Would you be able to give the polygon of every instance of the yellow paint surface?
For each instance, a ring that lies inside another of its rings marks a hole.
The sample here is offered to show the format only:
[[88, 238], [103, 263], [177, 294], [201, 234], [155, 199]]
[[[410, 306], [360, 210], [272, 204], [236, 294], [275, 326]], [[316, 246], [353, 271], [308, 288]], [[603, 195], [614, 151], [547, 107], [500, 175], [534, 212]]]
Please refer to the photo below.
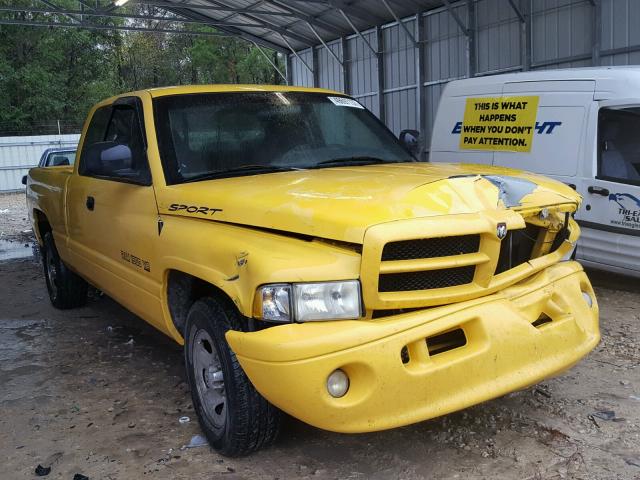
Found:
[[[254, 307], [257, 288], [265, 284], [357, 279], [361, 282], [366, 316], [357, 321], [335, 321], [277, 326], [251, 333], [229, 332], [227, 338], [251, 381], [266, 398], [296, 417], [325, 429], [354, 432], [389, 428], [444, 414], [525, 386], [568, 368], [594, 347], [599, 338], [597, 305], [587, 309], [581, 292], [594, 292], [577, 262], [565, 262], [579, 236], [579, 226], [571, 219], [569, 236], [549, 254], [551, 239], [582, 200], [570, 187], [547, 178], [512, 169], [476, 165], [413, 163], [305, 170], [221, 179], [169, 186], [165, 183], [155, 131], [152, 98], [156, 96], [216, 92], [319, 90], [288, 87], [222, 85], [166, 88], [130, 93], [142, 100], [153, 186], [134, 185], [79, 176], [76, 167], [31, 169], [27, 193], [29, 212], [37, 233], [41, 217], [49, 220], [61, 258], [84, 277], [177, 342], [184, 342], [170, 315], [167, 287], [171, 273], [177, 271], [211, 284], [230, 299], [245, 317], [256, 317]], [[471, 234], [481, 236], [479, 251], [473, 254], [383, 262], [380, 255], [387, 242]], [[477, 265], [472, 283], [421, 291], [378, 292], [379, 274], [449, 268], [465, 265]], [[548, 230], [535, 245], [536, 257], [501, 274], [494, 274], [501, 253], [496, 227], [503, 222], [510, 229], [524, 228], [525, 220]], [[520, 199], [517, 206], [506, 209], [497, 186], [482, 175], [515, 177], [532, 182], [534, 188]], [[456, 327], [465, 331], [466, 346], [435, 356], [428, 353], [425, 339]], [[353, 382], [348, 395], [334, 400], [326, 392], [326, 377], [334, 368], [344, 368]], [[533, 97], [516, 97], [509, 101], [525, 102], [521, 124], [535, 122]], [[175, 203], [216, 209], [212, 216], [170, 208]], [[371, 319], [377, 309], [411, 309], [380, 318]], [[553, 322], [538, 328], [530, 325], [544, 312]], [[401, 360], [401, 351], [406, 345], [412, 361], [405, 365]], [[88, 196], [95, 197], [95, 209], [89, 212], [84, 205]], [[477, 111], [466, 122], [480, 121]], [[109, 105], [116, 97], [99, 104]]]

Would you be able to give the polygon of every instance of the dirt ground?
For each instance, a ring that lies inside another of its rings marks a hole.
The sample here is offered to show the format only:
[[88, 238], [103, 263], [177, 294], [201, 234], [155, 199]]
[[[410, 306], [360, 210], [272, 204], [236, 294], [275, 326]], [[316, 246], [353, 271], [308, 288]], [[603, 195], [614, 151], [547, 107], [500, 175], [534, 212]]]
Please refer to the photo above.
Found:
[[[38, 464], [52, 464], [48, 478], [71, 480], [77, 472], [94, 479], [286, 479], [290, 478], [351, 479], [640, 479], [640, 309], [640, 287], [636, 280], [592, 273], [601, 309], [602, 342], [593, 353], [566, 374], [533, 387], [439, 419], [385, 432], [356, 435], [336, 434], [318, 430], [288, 417], [280, 438], [273, 447], [243, 459], [225, 459], [207, 447], [183, 448], [199, 430], [184, 377], [182, 349], [105, 296], [94, 294], [85, 308], [63, 312], [50, 307], [39, 263], [32, 258], [0, 261], [0, 479], [35, 478], [34, 470]], [[21, 247], [26, 239], [19, 233], [26, 228], [19, 213], [12, 221], [0, 213], [0, 232]], [[22, 199], [0, 197], [0, 211]], [[191, 418], [185, 425], [177, 421], [183, 415]]]

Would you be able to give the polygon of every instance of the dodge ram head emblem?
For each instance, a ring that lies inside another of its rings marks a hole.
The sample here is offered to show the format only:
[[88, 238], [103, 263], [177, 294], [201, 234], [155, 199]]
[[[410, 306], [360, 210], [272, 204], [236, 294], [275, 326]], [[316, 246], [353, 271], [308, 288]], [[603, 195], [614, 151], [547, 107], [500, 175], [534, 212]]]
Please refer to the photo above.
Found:
[[507, 227], [506, 223], [499, 223], [498, 222], [496, 231], [497, 237], [501, 240], [502, 240], [506, 237], [507, 233]]

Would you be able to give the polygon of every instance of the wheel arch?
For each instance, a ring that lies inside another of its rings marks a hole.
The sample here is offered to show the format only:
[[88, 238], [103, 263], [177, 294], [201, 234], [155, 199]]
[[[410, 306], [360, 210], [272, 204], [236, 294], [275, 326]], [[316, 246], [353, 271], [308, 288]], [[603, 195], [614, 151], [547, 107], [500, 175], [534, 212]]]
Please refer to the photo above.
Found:
[[170, 322], [169, 328], [182, 339], [188, 311], [195, 301], [207, 296], [211, 296], [235, 308], [244, 316], [245, 307], [239, 287], [230, 281], [226, 281], [220, 276], [205, 275], [196, 273], [183, 268], [168, 268], [165, 273], [164, 303]]
[[45, 234], [53, 231], [51, 224], [48, 219], [45, 213], [41, 210], [37, 208], [34, 208], [32, 213], [34, 221], [34, 233], [38, 242], [42, 247], [43, 243], [43, 239]]

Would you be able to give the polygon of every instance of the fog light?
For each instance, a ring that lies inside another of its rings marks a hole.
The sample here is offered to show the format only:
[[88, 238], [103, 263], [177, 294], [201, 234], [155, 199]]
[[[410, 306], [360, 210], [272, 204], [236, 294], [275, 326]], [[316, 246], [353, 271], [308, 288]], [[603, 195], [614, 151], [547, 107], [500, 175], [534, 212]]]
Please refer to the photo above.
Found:
[[330, 374], [327, 380], [327, 389], [330, 395], [335, 398], [339, 398], [344, 396], [347, 392], [349, 388], [349, 379], [347, 375], [343, 370], [337, 369]]
[[590, 294], [585, 292], [582, 292], [582, 295], [584, 300], [590, 308], [591, 308], [593, 304], [593, 300]]

